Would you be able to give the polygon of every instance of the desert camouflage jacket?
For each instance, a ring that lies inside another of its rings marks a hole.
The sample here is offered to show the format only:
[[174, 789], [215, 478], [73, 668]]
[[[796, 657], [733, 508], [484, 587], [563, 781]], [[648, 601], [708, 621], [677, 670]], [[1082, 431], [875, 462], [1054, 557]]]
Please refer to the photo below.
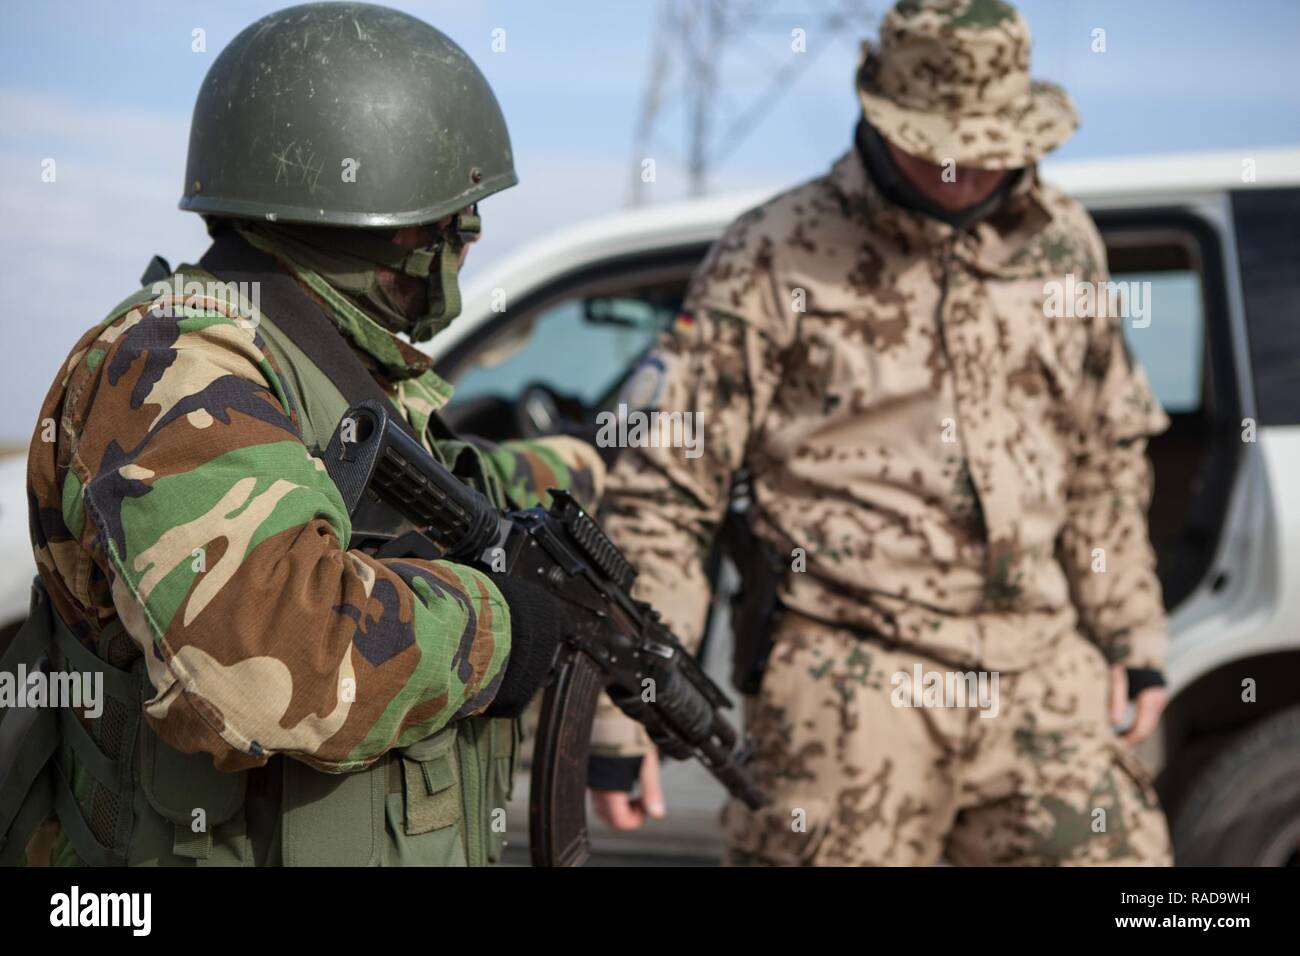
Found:
[[[1048, 318], [1051, 283], [1105, 281], [1105, 248], [1086, 210], [1027, 171], [995, 214], [965, 232], [886, 201], [874, 187], [854, 149], [828, 173], [742, 216], [715, 245], [691, 282], [684, 315], [648, 360], [656, 371], [632, 378], [649, 408], [700, 413], [704, 444], [697, 458], [671, 447], [626, 448], [611, 472], [604, 497], [608, 533], [640, 570], [639, 596], [656, 604], [687, 641], [698, 636], [710, 596], [701, 565], [740, 469], [750, 470], [753, 526], [789, 567], [778, 596], [784, 606], [964, 665], [1013, 670], [1048, 652], [1058, 636], [1078, 627], [1114, 661], [1133, 667], [1162, 667], [1167, 629], [1144, 516], [1151, 488], [1144, 441], [1168, 422], [1125, 346], [1119, 318]], [[615, 719], [598, 721], [597, 752], [621, 752]]]
[[[32, 539], [39, 573], [62, 618], [89, 647], [118, 618], [145, 658], [156, 695], [145, 705], [146, 720], [165, 742], [184, 752], [205, 751], [223, 771], [254, 767], [281, 753], [330, 772], [364, 768], [389, 749], [423, 739], [451, 721], [481, 712], [492, 700], [511, 650], [508, 607], [488, 575], [452, 562], [374, 558], [346, 548], [351, 526], [336, 489], [302, 440], [296, 401], [253, 321], [240, 318], [218, 300], [180, 301], [166, 295], [142, 306], [121, 308], [83, 336], [63, 365], [43, 404], [29, 454], [28, 487]], [[434, 374], [426, 357], [382, 328], [343, 298], [300, 275], [418, 433], [450, 398], [452, 388]], [[590, 500], [604, 471], [594, 451], [574, 440], [483, 447], [486, 471], [517, 504], [530, 506], [548, 487], [570, 487]]]

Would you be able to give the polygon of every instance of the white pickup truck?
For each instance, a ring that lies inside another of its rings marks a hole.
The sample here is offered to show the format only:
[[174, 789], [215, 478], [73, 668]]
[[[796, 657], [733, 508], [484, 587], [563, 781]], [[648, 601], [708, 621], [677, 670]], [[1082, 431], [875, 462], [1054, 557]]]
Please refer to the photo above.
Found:
[[[1156, 768], [1181, 864], [1300, 865], [1300, 150], [1259, 149], [1229, 153], [1046, 165], [1045, 177], [1087, 203], [1105, 236], [1113, 278], [1151, 282], [1151, 322], [1125, 331], [1174, 424], [1148, 447], [1157, 482], [1149, 523], [1173, 634], [1167, 675], [1171, 699], [1160, 734], [1143, 752]], [[584, 435], [657, 334], [676, 315], [691, 270], [729, 222], [764, 196], [748, 195], [642, 209], [581, 225], [531, 245], [477, 277], [465, 290], [466, 313], [429, 345], [443, 375], [457, 385], [449, 416], [459, 430], [493, 439], [566, 431]], [[688, 765], [673, 765], [666, 776], [670, 818], [631, 835], [596, 834], [595, 850], [624, 859], [707, 858], [717, 854], [722, 790]], [[0, 626], [22, 620], [33, 568], [27, 536], [23, 462], [13, 458], [0, 464]], [[727, 594], [741, 585], [724, 555], [720, 557], [705, 661], [722, 682], [728, 669]]]

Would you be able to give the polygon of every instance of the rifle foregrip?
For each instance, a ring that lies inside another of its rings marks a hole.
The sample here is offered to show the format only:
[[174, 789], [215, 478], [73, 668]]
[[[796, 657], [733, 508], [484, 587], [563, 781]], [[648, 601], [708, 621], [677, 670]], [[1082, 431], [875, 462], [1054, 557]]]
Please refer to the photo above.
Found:
[[500, 514], [489, 499], [457, 479], [423, 447], [391, 420], [390, 412], [377, 401], [367, 400], [348, 408], [324, 454], [326, 469], [342, 495], [349, 514], [353, 514], [364, 493], [372, 492], [445, 548], [446, 556], [456, 558], [478, 557], [496, 538]]

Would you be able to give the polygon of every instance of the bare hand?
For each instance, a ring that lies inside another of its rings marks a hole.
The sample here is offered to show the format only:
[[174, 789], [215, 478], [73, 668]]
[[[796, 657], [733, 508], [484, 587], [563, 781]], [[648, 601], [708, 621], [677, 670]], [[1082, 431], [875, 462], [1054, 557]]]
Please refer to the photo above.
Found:
[[652, 751], [643, 758], [639, 779], [640, 794], [634, 798], [629, 792], [591, 789], [592, 803], [596, 815], [615, 831], [630, 831], [640, 828], [647, 818], [662, 819], [667, 814], [660, 777], [660, 768], [657, 753]]
[[[1135, 716], [1132, 726], [1120, 739], [1127, 745], [1134, 746], [1149, 737], [1157, 726], [1167, 702], [1167, 692], [1164, 686], [1146, 688], [1140, 692], [1135, 701]], [[1128, 685], [1126, 669], [1122, 666], [1116, 665], [1111, 667], [1110, 695], [1110, 714], [1112, 726], [1118, 727], [1123, 720], [1128, 700]]]

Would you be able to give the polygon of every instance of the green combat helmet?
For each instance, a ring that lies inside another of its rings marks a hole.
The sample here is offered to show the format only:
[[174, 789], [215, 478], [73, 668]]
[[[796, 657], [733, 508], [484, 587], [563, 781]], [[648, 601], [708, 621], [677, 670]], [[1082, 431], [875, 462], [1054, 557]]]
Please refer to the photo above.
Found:
[[215, 60], [201, 87], [193, 114], [182, 209], [203, 213], [333, 226], [398, 227], [433, 222], [517, 183], [507, 126], [490, 85], [468, 55], [440, 31], [409, 15], [383, 7], [357, 3], [313, 3], [289, 8], [263, 17], [237, 35]]
[[[428, 339], [461, 311], [457, 275], [462, 249], [480, 231], [476, 203], [517, 183], [507, 128], [495, 96], [480, 70], [465, 52], [441, 32], [418, 19], [384, 7], [357, 3], [313, 3], [286, 9], [257, 20], [233, 39], [212, 64], [199, 92], [192, 122], [182, 209], [235, 219], [234, 228], [251, 244], [311, 270], [364, 305], [383, 325], [416, 341]], [[374, 272], [381, 265], [429, 282], [428, 307], [424, 315], [409, 317], [393, 303]], [[449, 228], [428, 246], [412, 249], [390, 242], [391, 229], [432, 223], [458, 213]]]

